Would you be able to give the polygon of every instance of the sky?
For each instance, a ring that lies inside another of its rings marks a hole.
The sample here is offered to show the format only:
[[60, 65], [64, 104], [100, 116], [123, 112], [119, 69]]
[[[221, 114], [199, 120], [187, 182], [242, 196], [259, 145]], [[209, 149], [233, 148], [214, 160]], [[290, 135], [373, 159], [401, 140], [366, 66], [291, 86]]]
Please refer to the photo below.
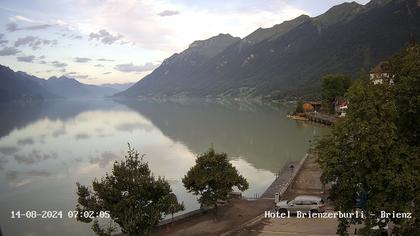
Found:
[[[0, 64], [7, 66], [16, 71], [22, 71], [46, 79], [52, 76], [66, 76], [74, 78], [83, 83], [94, 84], [137, 82], [157, 67], [166, 58], [177, 52], [185, 50], [193, 41], [206, 39], [221, 33], [228, 33], [233, 36], [242, 38], [259, 28], [267, 28], [303, 14], [313, 17], [323, 13], [333, 6], [347, 1], [333, 0], [321, 0], [317, 1], [299, 0], [130, 0], [0, 0]], [[366, 4], [369, 0], [356, 0], [361, 4]]]

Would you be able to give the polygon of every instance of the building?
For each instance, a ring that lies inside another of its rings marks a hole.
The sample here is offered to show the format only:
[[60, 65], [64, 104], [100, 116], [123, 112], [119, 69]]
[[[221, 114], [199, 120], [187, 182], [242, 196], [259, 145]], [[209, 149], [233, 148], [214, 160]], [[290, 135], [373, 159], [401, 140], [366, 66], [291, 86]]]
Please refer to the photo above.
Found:
[[348, 106], [348, 100], [337, 96], [334, 101], [334, 108], [335, 114], [341, 117], [344, 117], [346, 114]]
[[321, 107], [321, 102], [319, 101], [309, 101], [311, 102], [307, 102], [313, 107], [314, 111], [318, 112], [316, 111], [320, 111]]
[[375, 84], [382, 84], [384, 79], [391, 79], [390, 83], [391, 82], [392, 84], [392, 78], [391, 80], [392, 75], [391, 74], [391, 70], [390, 65], [388, 61], [382, 61], [370, 71], [370, 80]]

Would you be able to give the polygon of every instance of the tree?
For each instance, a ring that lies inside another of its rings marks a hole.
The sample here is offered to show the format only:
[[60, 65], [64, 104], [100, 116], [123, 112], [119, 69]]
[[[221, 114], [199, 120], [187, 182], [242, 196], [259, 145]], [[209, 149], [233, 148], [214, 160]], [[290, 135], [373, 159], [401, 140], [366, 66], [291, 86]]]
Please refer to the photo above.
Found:
[[[87, 187], [77, 183], [78, 203], [76, 209], [79, 213], [78, 220], [87, 223], [91, 222], [93, 218], [87, 216], [84, 212], [94, 212], [96, 216], [104, 212], [108, 212], [110, 216], [111, 222], [115, 222], [121, 228], [122, 232], [128, 235], [150, 235], [152, 228], [157, 225], [164, 215], [172, 214], [183, 209], [183, 205], [179, 204], [167, 181], [161, 177], [155, 178], [152, 174], [147, 163], [143, 161], [143, 156], [129, 146], [129, 150], [124, 160], [115, 162], [111, 174], [107, 173], [105, 177], [93, 180], [93, 191]], [[110, 235], [116, 229], [111, 225], [107, 228], [103, 228], [95, 218], [92, 228], [97, 235]]]
[[350, 77], [342, 75], [333, 75], [329, 74], [329, 75], [324, 76], [322, 80], [321, 90], [322, 106], [324, 111], [330, 114], [334, 112], [334, 104], [333, 104], [336, 97], [343, 97], [352, 83], [352, 81]]
[[394, 57], [390, 62], [392, 74], [394, 75], [393, 81], [395, 89], [395, 94], [396, 106], [399, 114], [398, 121], [398, 126], [400, 130], [400, 138], [404, 139], [412, 146], [420, 146], [420, 108], [419, 104], [420, 100], [420, 46], [411, 46], [404, 52]]
[[302, 113], [304, 112], [304, 108], [303, 107], [304, 103], [300, 100], [299, 100], [296, 105], [295, 113]]
[[236, 186], [239, 190], [244, 191], [249, 187], [247, 180], [242, 176], [237, 171], [228, 160], [226, 153], [216, 153], [212, 147], [209, 151], [198, 156], [196, 160], [196, 164], [189, 170], [182, 180], [185, 187], [188, 191], [200, 196], [198, 200], [202, 206], [214, 206], [217, 213], [217, 200], [227, 200], [228, 194], [233, 191], [233, 187]]
[[[324, 183], [333, 182], [333, 187], [332, 191], [336, 193], [336, 210], [349, 212], [355, 209], [356, 199], [362, 194], [366, 194], [367, 200], [363, 209], [367, 218], [363, 220], [365, 227], [363, 231], [367, 234], [372, 234], [371, 229], [377, 222], [380, 211], [393, 212], [413, 212], [413, 219], [387, 219], [400, 225], [397, 230], [400, 235], [415, 235], [419, 230], [420, 173], [420, 167], [418, 131], [420, 124], [418, 114], [420, 105], [419, 92], [419, 81], [420, 55], [417, 49], [417, 53], [407, 52], [394, 58], [390, 62], [393, 67], [392, 77], [384, 80], [382, 84], [374, 84], [366, 77], [360, 79], [353, 84], [348, 92], [349, 105], [347, 116], [333, 126], [331, 134], [319, 140], [316, 148], [319, 156], [319, 162], [323, 173], [321, 179]], [[341, 235], [346, 235], [349, 224], [361, 221], [357, 220], [340, 219], [338, 231]]]
[[171, 213], [171, 218], [172, 222], [171, 222], [173, 225], [174, 214], [177, 212], [184, 210], [184, 208], [183, 204], [179, 204], [176, 195], [173, 193], [171, 193], [169, 197], [169, 210], [168, 208], [170, 215]]

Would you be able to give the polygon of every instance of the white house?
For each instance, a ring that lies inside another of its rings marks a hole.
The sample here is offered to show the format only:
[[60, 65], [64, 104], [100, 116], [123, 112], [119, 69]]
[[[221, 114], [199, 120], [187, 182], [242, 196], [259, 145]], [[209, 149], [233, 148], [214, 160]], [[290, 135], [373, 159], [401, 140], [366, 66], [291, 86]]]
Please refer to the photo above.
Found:
[[392, 82], [392, 75], [390, 72], [390, 66], [388, 61], [385, 61], [381, 62], [370, 71], [370, 80], [375, 84], [381, 84], [383, 83], [383, 79], [391, 79], [390, 82], [391, 84]]

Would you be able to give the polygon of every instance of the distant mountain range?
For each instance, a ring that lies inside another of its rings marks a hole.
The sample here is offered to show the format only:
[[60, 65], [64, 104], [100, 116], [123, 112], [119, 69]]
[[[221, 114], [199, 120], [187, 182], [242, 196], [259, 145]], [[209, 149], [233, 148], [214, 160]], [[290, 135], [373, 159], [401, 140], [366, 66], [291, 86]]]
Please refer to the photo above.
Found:
[[128, 89], [115, 95], [117, 97], [182, 97], [186, 96], [197, 97], [261, 97], [276, 98], [306, 95], [318, 92], [322, 76], [328, 73], [342, 73], [354, 76], [371, 69], [374, 65], [401, 50], [407, 45], [410, 33], [420, 39], [420, 2], [416, 0], [373, 0], [364, 6], [354, 2], [341, 4], [333, 7], [318, 17], [301, 16], [266, 29], [260, 28], [242, 39], [233, 37], [228, 34], [221, 34], [208, 39], [192, 43], [187, 49], [168, 58], [154, 71]]
[[20, 74], [14, 71], [7, 67], [0, 65], [0, 101], [19, 100], [23, 99], [27, 100], [31, 99], [56, 98], [57, 96], [44, 87], [39, 83]]
[[127, 89], [136, 83], [130, 82], [128, 83], [114, 83], [102, 84], [99, 86], [104, 87], [113, 88], [119, 91], [122, 91]]
[[47, 80], [39, 78], [21, 71], [16, 72], [5, 66], [0, 65], [0, 101], [21, 100], [33, 100], [57, 98], [96, 98], [107, 97], [112, 95], [127, 88], [130, 84], [114, 84], [108, 87], [106, 86], [90, 85], [81, 83], [75, 79], [63, 76], [59, 77], [52, 77]]

